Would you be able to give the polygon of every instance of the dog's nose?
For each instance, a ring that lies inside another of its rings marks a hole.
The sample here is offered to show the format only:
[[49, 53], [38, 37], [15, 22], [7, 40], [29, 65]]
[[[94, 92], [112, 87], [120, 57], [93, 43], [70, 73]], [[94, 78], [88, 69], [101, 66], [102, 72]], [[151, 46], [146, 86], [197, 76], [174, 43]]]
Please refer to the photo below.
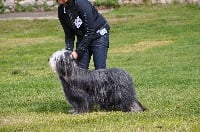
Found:
[[50, 59], [48, 57], [48, 63]]

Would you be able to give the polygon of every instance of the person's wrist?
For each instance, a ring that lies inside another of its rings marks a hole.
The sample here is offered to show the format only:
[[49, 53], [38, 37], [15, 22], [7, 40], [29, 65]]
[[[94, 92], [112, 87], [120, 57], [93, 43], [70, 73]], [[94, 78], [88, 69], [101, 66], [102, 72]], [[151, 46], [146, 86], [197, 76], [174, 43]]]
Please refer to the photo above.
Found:
[[71, 54], [73, 59], [77, 59], [78, 57], [78, 55], [74, 50]]

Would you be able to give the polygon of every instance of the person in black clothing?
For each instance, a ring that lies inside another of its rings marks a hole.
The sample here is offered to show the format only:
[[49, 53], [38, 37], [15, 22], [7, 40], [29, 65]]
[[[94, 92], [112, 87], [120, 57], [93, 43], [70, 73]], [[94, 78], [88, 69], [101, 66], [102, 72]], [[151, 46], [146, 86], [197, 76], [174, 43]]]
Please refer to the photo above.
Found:
[[[82, 68], [88, 69], [91, 57], [93, 54], [93, 58], [95, 69], [104, 69], [106, 68], [106, 64], [107, 54], [109, 46], [109, 30], [110, 28], [106, 20], [88, 0], [56, 0], [59, 4], [58, 9], [58, 17], [61, 24], [63, 28], [65, 35], [66, 50], [68, 50], [72, 51], [72, 55], [73, 59], [77, 59], [77, 64]], [[74, 47], [75, 35], [77, 40], [76, 45], [76, 50], [74, 50], [75, 45]]]

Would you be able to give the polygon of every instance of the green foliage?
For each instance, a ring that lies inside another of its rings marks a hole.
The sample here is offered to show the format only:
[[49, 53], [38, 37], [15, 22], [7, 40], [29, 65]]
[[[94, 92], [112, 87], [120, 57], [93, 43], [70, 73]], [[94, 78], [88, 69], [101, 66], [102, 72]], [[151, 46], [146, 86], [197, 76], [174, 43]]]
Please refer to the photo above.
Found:
[[0, 15], [2, 12], [3, 14], [6, 8], [3, 3], [3, 0], [0, 0]]
[[29, 6], [21, 6], [18, 4], [16, 4], [15, 9], [16, 12], [20, 12], [35, 11], [47, 11], [56, 10], [52, 7], [50, 7], [46, 4], [42, 5], [38, 5], [36, 4], [32, 6], [31, 5]]
[[95, 6], [99, 6], [112, 7], [119, 7], [118, 0], [96, 0], [94, 4]]
[[79, 115], [70, 115], [67, 111], [71, 108], [66, 102], [59, 81], [48, 65], [48, 57], [55, 51], [64, 48], [64, 36], [62, 28], [57, 20], [18, 20], [0, 21], [0, 98], [0, 131], [131, 131], [164, 131], [168, 132], [173, 131], [182, 131], [186, 132], [191, 131], [195, 132], [200, 130], [199, 122], [200, 120], [200, 98], [199, 94], [200, 80], [200, 34], [200, 22], [199, 7], [195, 6], [145, 6], [134, 7], [136, 6], [126, 6], [121, 8], [115, 9], [109, 13], [104, 14], [111, 26], [110, 37], [110, 45], [108, 57], [108, 67], [117, 67], [122, 68], [129, 72], [134, 80], [139, 100], [148, 108], [148, 111], [140, 113], [106, 112], [96, 112]]
[[53, 10], [51, 6], [50, 8], [47, 4], [44, 4], [43, 7], [45, 11], [49, 11]]
[[21, 6], [18, 4], [16, 4], [15, 9], [16, 12], [21, 12], [32, 11], [33, 10], [32, 6]]

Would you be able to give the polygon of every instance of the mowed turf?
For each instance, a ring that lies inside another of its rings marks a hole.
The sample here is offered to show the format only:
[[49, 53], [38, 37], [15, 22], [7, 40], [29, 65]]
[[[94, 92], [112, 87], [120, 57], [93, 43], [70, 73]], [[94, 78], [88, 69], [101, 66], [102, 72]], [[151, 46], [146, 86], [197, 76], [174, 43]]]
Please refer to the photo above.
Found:
[[[18, 20], [0, 21], [0, 131], [71, 131], [151, 131], [199, 131], [200, 113], [200, 27], [200, 6], [179, 5], [159, 6], [144, 6], [127, 6], [112, 10], [111, 12], [104, 14], [111, 26], [110, 37], [110, 45], [107, 63], [107, 68], [114, 67], [125, 69], [133, 77], [137, 92], [138, 97], [142, 104], [148, 108], [148, 111], [139, 113], [108, 112], [96, 111], [90, 113], [78, 115], [72, 115], [67, 111], [71, 108], [66, 102], [59, 80], [49, 67], [48, 63], [48, 59], [52, 53], [65, 47], [63, 30], [57, 20]], [[93, 69], [93, 63], [91, 63], [91, 69]]]

